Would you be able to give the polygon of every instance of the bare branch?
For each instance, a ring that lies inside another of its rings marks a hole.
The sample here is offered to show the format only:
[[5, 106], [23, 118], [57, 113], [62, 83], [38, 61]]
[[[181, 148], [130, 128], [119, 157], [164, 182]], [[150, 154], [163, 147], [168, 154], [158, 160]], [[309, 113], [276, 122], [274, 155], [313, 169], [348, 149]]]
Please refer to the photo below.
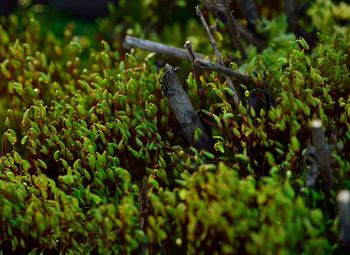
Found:
[[[234, 93], [234, 100], [237, 105], [238, 106], [240, 102], [237, 92], [229, 76], [232, 75], [233, 73], [235, 79], [238, 80], [235, 78], [242, 78], [241, 74], [237, 73], [226, 67], [212, 62], [200, 59], [196, 59], [193, 55], [193, 50], [190, 41], [186, 41], [185, 47], [188, 51], [190, 56], [194, 71], [195, 72], [197, 68], [205, 69], [208, 70], [221, 72], [224, 75], [228, 85]], [[229, 73], [230, 75], [226, 75]]]
[[311, 128], [312, 140], [315, 148], [315, 152], [319, 166], [320, 172], [324, 187], [324, 191], [328, 194], [330, 189], [332, 185], [332, 171], [330, 161], [330, 155], [327, 144], [326, 145], [324, 134], [322, 127], [322, 121], [320, 120], [313, 120], [311, 124]]
[[216, 56], [219, 64], [223, 65], [223, 60], [221, 54], [218, 49], [214, 38], [213, 37], [208, 26], [202, 13], [198, 6], [196, 6], [196, 13], [199, 17], [204, 28], [206, 32], [213, 49]]
[[[218, 64], [224, 67], [224, 62], [222, 58], [222, 56], [217, 47], [215, 40], [212, 35], [208, 26], [203, 15], [198, 6], [196, 8], [196, 12], [199, 17], [206, 32], [214, 51], [217, 58]], [[234, 100], [237, 106], [239, 105], [240, 101], [236, 90], [232, 81], [229, 76], [225, 75], [225, 79], [228, 85], [234, 93]]]
[[[211, 141], [208, 135], [205, 131], [203, 126], [199, 119], [197, 113], [194, 109], [188, 96], [184, 90], [180, 82], [177, 77], [173, 67], [166, 63], [165, 67], [165, 71], [161, 79], [161, 81], [163, 88], [163, 93], [168, 99], [169, 104], [177, 119], [181, 126], [184, 133], [185, 137], [189, 144], [194, 146], [200, 149], [205, 149], [210, 151], [212, 148]], [[202, 137], [198, 140], [194, 142], [194, 133], [196, 129], [201, 129]]]
[[341, 241], [343, 246], [349, 251], [350, 251], [350, 192], [347, 190], [342, 190], [338, 193], [337, 197], [337, 201], [339, 206], [339, 220], [341, 228], [341, 232], [340, 241]]
[[184, 46], [186, 49], [188, 53], [188, 55], [191, 61], [193, 69], [193, 73], [196, 80], [199, 85], [200, 80], [197, 71], [198, 68], [196, 64], [196, 57], [192, 47], [192, 45], [190, 41], [186, 41]]
[[190, 41], [186, 41], [184, 46], [186, 49], [188, 53], [188, 55], [191, 61], [193, 66], [195, 65], [195, 63], [196, 57], [192, 47], [192, 45]]
[[[188, 54], [186, 50], [171, 46], [169, 46], [159, 43], [130, 36], [126, 36], [123, 45], [126, 49], [135, 48], [139, 48], [148, 51], [157, 53], [171, 56], [175, 58], [186, 60], [190, 60]], [[196, 53], [195, 54], [196, 58], [203, 59], [204, 59], [204, 55]]]
[[221, 73], [226, 76], [228, 76], [240, 83], [250, 85], [255, 84], [253, 79], [249, 76], [235, 71], [229, 68], [215, 63], [207, 60], [200, 59], [196, 59], [195, 62], [197, 66], [203, 69], [214, 71]]

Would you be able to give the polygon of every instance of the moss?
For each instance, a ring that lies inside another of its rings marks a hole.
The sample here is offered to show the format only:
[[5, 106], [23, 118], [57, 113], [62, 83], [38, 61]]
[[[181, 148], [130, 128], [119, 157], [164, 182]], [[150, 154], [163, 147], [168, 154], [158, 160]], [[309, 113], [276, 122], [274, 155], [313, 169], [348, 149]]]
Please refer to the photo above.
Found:
[[[162, 92], [159, 78], [162, 73], [154, 57], [137, 51], [128, 54], [121, 49], [121, 39], [127, 28], [125, 24], [135, 24], [133, 34], [141, 34], [141, 26], [132, 15], [118, 16], [118, 9], [111, 17], [97, 21], [95, 28], [103, 38], [90, 38], [74, 29], [74, 23], [69, 23], [61, 34], [48, 31], [38, 20], [34, 10], [21, 12], [0, 20], [0, 118], [4, 121], [0, 125], [1, 142], [0, 173], [0, 250], [17, 252], [126, 254], [146, 252], [153, 254], [165, 253], [215, 254], [328, 254], [342, 251], [337, 241], [339, 230], [334, 196], [339, 189], [350, 189], [349, 176], [350, 124], [349, 27], [337, 24], [341, 7], [335, 7], [335, 14], [327, 9], [315, 11], [321, 2], [317, 0], [310, 10], [311, 19], [317, 19], [319, 11], [327, 18], [322, 21], [325, 25], [319, 28], [319, 42], [312, 50], [304, 40], [288, 33], [285, 14], [279, 12], [274, 15], [270, 7], [266, 7], [273, 18], [260, 24], [258, 30], [266, 34], [267, 48], [259, 54], [253, 46], [247, 46], [248, 59], [239, 67], [232, 62], [232, 67], [253, 77], [258, 88], [251, 88], [239, 83], [241, 102], [239, 106], [234, 105], [231, 92], [217, 73], [202, 73], [198, 79], [189, 73], [185, 86], [192, 103], [201, 113], [202, 121], [215, 142], [214, 151], [198, 150], [185, 144], [181, 137], [181, 130]], [[308, 171], [304, 153], [311, 144], [309, 121], [315, 118], [323, 120], [328, 144], [342, 143], [343, 151], [332, 151], [332, 164], [334, 179], [331, 195], [327, 196], [320, 188], [321, 182], [313, 189], [305, 188]], [[145, 28], [144, 32], [153, 38], [168, 41], [175, 32], [189, 31], [197, 24], [192, 20], [179, 19], [160, 29]], [[201, 31], [190, 34], [205, 53], [210, 47]], [[220, 28], [217, 35], [221, 48], [229, 45]], [[149, 21], [154, 13], [150, 8], [141, 18], [143, 22]], [[251, 95], [265, 89], [266, 81], [270, 92], [255, 97]], [[159, 15], [162, 22], [152, 21], [158, 28], [166, 19]], [[185, 40], [187, 32], [180, 36], [175, 44]], [[271, 97], [271, 102], [267, 106], [265, 94]], [[106, 31], [113, 31], [111, 38], [106, 36]], [[252, 106], [252, 98], [261, 102]]]

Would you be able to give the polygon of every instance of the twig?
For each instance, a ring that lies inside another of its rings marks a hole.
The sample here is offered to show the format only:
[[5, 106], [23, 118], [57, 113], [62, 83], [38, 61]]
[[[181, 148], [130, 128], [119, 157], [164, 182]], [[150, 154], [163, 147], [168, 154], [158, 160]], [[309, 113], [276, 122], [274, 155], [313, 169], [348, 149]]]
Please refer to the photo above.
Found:
[[217, 10], [216, 4], [211, 0], [200, 0], [201, 4], [202, 2], [206, 8], [213, 13], [215, 13]]
[[339, 219], [341, 227], [341, 231], [340, 240], [343, 247], [348, 251], [350, 251], [350, 192], [347, 190], [343, 190], [338, 193], [337, 198], [338, 203], [339, 207]]
[[[254, 80], [250, 76], [234, 71], [233, 70], [229, 68], [213, 62], [207, 60], [195, 58], [193, 58], [193, 62], [195, 66], [199, 67], [199, 68], [218, 72], [226, 76], [228, 76], [235, 80], [235, 81], [239, 82], [243, 84], [251, 85], [255, 84]], [[191, 52], [193, 52], [193, 50], [190, 42], [188, 40], [185, 44], [185, 48], [188, 49], [189, 54], [191, 55], [190, 51]]]
[[[198, 6], [196, 8], [196, 13], [199, 17], [206, 32], [211, 44], [218, 61], [219, 65], [224, 66], [225, 66], [222, 56], [220, 52], [217, 47], [215, 40], [210, 31], [209, 27], [206, 22], [204, 17]], [[230, 77], [226, 75], [225, 74], [225, 79], [228, 85], [234, 93], [234, 100], [237, 106], [239, 106], [240, 100], [236, 90]]]
[[212, 62], [207, 60], [197, 59], [195, 61], [196, 65], [203, 69], [219, 72], [226, 76], [228, 76], [240, 83], [248, 85], [252, 85], [255, 84], [254, 80], [250, 76], [234, 71], [233, 70], [229, 68]]
[[[154, 52], [158, 49], [158, 53], [169, 54], [180, 59], [191, 60], [188, 51], [181, 49], [173, 47], [147, 40], [145, 40], [129, 36], [127, 36], [124, 44], [127, 44], [128, 48], [142, 46], [141, 50], [142, 49]], [[224, 66], [221, 66], [210, 61], [204, 60], [204, 55], [193, 52], [195, 63], [198, 67], [203, 69], [215, 71], [222, 73], [223, 75], [227, 75], [231, 77], [239, 82], [246, 84], [253, 84], [254, 82], [252, 78], [246, 75], [236, 72], [231, 69]], [[186, 57], [183, 56], [182, 53], [178, 54], [180, 52], [186, 52]], [[147, 49], [143, 46], [143, 45], [147, 45]]]
[[196, 13], [199, 17], [204, 28], [206, 32], [213, 49], [215, 54], [217, 58], [217, 60], [220, 65], [224, 65], [223, 60], [221, 54], [218, 49], [214, 38], [213, 37], [208, 26], [202, 13], [198, 6], [195, 7]]
[[198, 70], [198, 66], [196, 64], [196, 57], [192, 47], [192, 45], [190, 41], [186, 41], [184, 45], [188, 53], [188, 55], [190, 59], [193, 69], [193, 73], [196, 80], [197, 84], [200, 84], [200, 78], [197, 72]]
[[[184, 133], [186, 139], [190, 145], [192, 144], [196, 147], [200, 149], [205, 149], [210, 151], [212, 147], [211, 141], [202, 124], [200, 121], [196, 111], [194, 109], [188, 96], [184, 90], [175, 72], [174, 68], [167, 64], [165, 66], [165, 71], [161, 79], [163, 93], [168, 99], [169, 104], [177, 119], [181, 126]], [[196, 129], [200, 129], [202, 134], [201, 138], [194, 142], [194, 133]]]
[[[145, 40], [138, 38], [130, 36], [126, 36], [123, 45], [126, 49], [135, 48], [139, 48], [148, 51], [171, 56], [175, 58], [177, 58], [185, 60], [189, 60], [189, 57], [187, 51], [176, 47], [166, 45], [148, 40]], [[196, 58], [203, 59], [204, 55], [196, 53], [195, 54]]]
[[322, 129], [322, 121], [320, 120], [313, 120], [311, 124], [311, 126], [312, 140], [315, 148], [315, 152], [319, 166], [321, 178], [322, 178], [324, 190], [326, 194], [329, 194], [329, 191], [332, 185], [332, 171], [330, 161], [330, 156], [327, 144], [326, 144], [323, 130]]
[[[148, 194], [147, 177], [143, 177], [140, 184], [140, 192], [139, 196], [140, 210], [140, 228], [145, 232], [146, 232], [147, 225], [146, 227], [147, 220], [147, 217], [149, 213], [149, 203]], [[141, 243], [140, 250], [141, 254], [147, 254], [148, 246], [148, 244], [144, 243], [142, 245]]]
[[209, 61], [193, 58], [193, 50], [190, 41], [185, 42], [185, 48], [187, 49], [191, 59], [194, 70], [198, 68], [210, 70], [214, 71], [218, 71], [224, 74], [226, 80], [229, 86], [234, 93], [234, 100], [238, 107], [240, 100], [231, 79], [230, 79], [229, 75], [227, 75], [223, 72], [230, 72], [231, 70], [231, 73], [240, 75], [241, 74], [235, 72], [230, 69], [225, 67], [226, 66], [219, 65]]
[[[261, 51], [265, 48], [264, 43], [259, 40], [255, 35], [255, 34], [250, 31], [246, 28], [239, 24], [239, 23], [235, 22], [236, 27], [237, 25], [237, 30], [244, 40], [252, 44], [257, 47], [259, 51]], [[220, 20], [224, 13], [222, 10], [222, 7], [218, 8], [212, 1], [208, 0], [200, 0], [208, 10], [216, 15]], [[249, 18], [247, 15], [247, 19], [251, 20], [255, 20], [256, 14], [253, 12], [257, 11], [250, 10], [250, 4], [247, 11], [249, 16]], [[241, 1], [245, 4], [246, 0], [239, 0]], [[256, 30], [255, 26], [254, 24], [254, 29]], [[255, 1], [254, 3], [254, 4], [256, 8]], [[236, 61], [234, 62], [240, 62], [238, 61], [240, 60]], [[225, 16], [225, 20], [226, 22], [226, 18]], [[231, 40], [232, 42], [232, 37]]]
[[306, 187], [309, 188], [314, 188], [316, 184], [319, 175], [318, 162], [316, 156], [315, 148], [311, 146], [309, 146], [306, 151], [305, 160], [307, 164], [309, 164], [309, 169], [308, 175], [306, 181]]

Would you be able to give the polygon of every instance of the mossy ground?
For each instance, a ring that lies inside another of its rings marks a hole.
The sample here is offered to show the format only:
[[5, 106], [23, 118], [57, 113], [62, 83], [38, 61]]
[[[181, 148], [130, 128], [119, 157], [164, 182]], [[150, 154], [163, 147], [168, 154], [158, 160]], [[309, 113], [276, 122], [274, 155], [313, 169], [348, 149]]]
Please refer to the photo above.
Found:
[[[309, 9], [309, 18], [318, 28], [318, 42], [311, 51], [305, 41], [288, 32], [286, 15], [282, 11], [258, 1], [269, 18], [263, 18], [259, 28], [266, 38], [267, 46], [260, 54], [252, 45], [247, 45], [248, 59], [240, 66], [231, 66], [253, 77], [258, 85], [268, 81], [274, 104], [269, 108], [253, 109], [246, 106], [251, 88], [240, 85], [241, 106], [235, 107], [231, 91], [217, 73], [203, 73], [198, 83], [190, 72], [188, 63], [174, 62], [182, 67], [183, 84], [195, 108], [202, 112], [203, 118], [215, 141], [214, 152], [193, 149], [181, 140], [181, 130], [163, 94], [159, 80], [162, 70], [159, 64], [161, 57], [135, 50], [128, 54], [122, 48], [122, 40], [126, 33], [180, 46], [189, 38], [198, 52], [211, 53], [210, 45], [194, 15], [180, 15], [176, 18], [160, 15], [145, 2], [150, 2], [160, 10], [167, 4], [162, 1], [134, 1], [131, 7], [121, 1], [120, 9], [114, 10], [111, 16], [91, 23], [77, 20], [61, 21], [62, 15], [52, 10], [22, 10], [8, 17], [1, 17], [0, 34], [0, 127], [1, 140], [0, 177], [0, 250], [19, 253], [138, 254], [146, 251], [150, 254], [298, 254], [339, 254], [343, 251], [338, 242], [339, 230], [335, 197], [340, 189], [350, 189], [350, 74], [349, 5], [333, 5], [330, 1], [315, 1]], [[321, 181], [312, 190], [305, 187], [308, 170], [304, 153], [311, 144], [310, 121], [315, 118], [322, 119], [328, 144], [342, 144], [343, 149], [331, 151], [334, 180], [330, 196], [323, 193]], [[219, 31], [216, 35], [219, 48], [231, 51], [228, 41]], [[179, 12], [189, 13], [190, 3], [185, 8], [182, 1], [175, 1]], [[141, 14], [138, 4], [144, 8]]]

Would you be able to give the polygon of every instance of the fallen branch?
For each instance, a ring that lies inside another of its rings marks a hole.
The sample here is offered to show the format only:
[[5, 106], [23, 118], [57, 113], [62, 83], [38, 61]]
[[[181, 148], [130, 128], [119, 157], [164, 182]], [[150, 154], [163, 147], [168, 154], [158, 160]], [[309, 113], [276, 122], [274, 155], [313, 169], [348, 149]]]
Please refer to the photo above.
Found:
[[349, 252], [350, 250], [350, 192], [347, 190], [341, 190], [337, 196], [337, 200], [339, 207], [339, 219], [341, 230], [340, 240], [343, 247]]
[[[186, 139], [190, 145], [194, 145], [194, 147], [201, 149], [212, 150], [211, 141], [202, 124], [198, 116], [196, 111], [194, 109], [188, 96], [184, 90], [175, 72], [174, 68], [167, 64], [165, 66], [165, 71], [161, 79], [163, 93], [168, 99], [169, 104], [177, 119], [181, 126], [184, 133]], [[196, 129], [200, 129], [202, 135], [196, 142], [194, 139], [194, 133]]]
[[[254, 84], [254, 81], [250, 76], [236, 72], [231, 69], [224, 66], [207, 60], [199, 59], [195, 57], [191, 42], [187, 41], [184, 46], [187, 50], [193, 66], [194, 66], [194, 69], [200, 68], [202, 69], [219, 72], [220, 73], [226, 76], [230, 77], [236, 81], [245, 84], [250, 85]], [[235, 92], [234, 86], [233, 88], [230, 88]]]
[[[126, 36], [123, 44], [124, 48], [128, 49], [133, 48], [139, 48], [143, 50], [171, 56], [175, 58], [186, 60], [190, 60], [188, 54], [186, 50], [171, 46], [164, 45], [164, 44], [138, 38], [130, 36]], [[196, 58], [203, 59], [204, 59], [204, 55], [196, 53], [195, 54]]]
[[234, 71], [233, 70], [229, 68], [215, 63], [207, 60], [200, 59], [196, 59], [195, 62], [200, 68], [204, 69], [218, 72], [223, 74], [224, 75], [229, 76], [236, 81], [243, 84], [249, 85], [253, 85], [255, 84], [254, 80], [250, 76]]
[[315, 153], [319, 167], [320, 173], [323, 183], [323, 187], [326, 194], [328, 194], [330, 189], [332, 185], [332, 171], [330, 161], [330, 155], [328, 147], [325, 141], [324, 133], [322, 129], [322, 121], [318, 120], [313, 120], [311, 124], [311, 131], [313, 144], [315, 148]]
[[[141, 49], [153, 52], [157, 52], [161, 54], [167, 54], [172, 56], [178, 58], [186, 60], [191, 60], [188, 51], [174, 47], [173, 47], [147, 40], [140, 39], [135, 37], [127, 36], [124, 43], [124, 47], [129, 48], [133, 47], [138, 48], [140, 45]], [[192, 52], [195, 62], [194, 64], [203, 69], [219, 72], [224, 75], [228, 75], [236, 81], [246, 85], [254, 84], [254, 80], [250, 76], [234, 71], [228, 67], [222, 66], [207, 60], [204, 60], [204, 55], [198, 53]], [[182, 52], [185, 52], [186, 57], [184, 57]], [[144, 46], [147, 45], [147, 48]]]

